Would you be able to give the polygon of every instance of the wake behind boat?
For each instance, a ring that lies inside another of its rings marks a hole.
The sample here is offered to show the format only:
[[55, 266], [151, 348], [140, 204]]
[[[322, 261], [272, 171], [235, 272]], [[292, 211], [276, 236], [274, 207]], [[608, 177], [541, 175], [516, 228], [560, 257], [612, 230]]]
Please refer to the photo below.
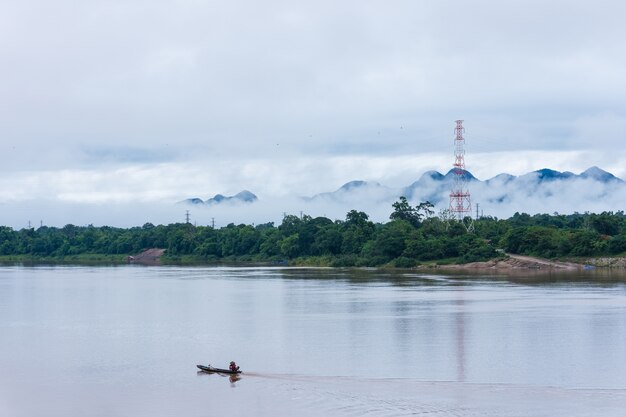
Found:
[[197, 369], [198, 368], [202, 371], [210, 373], [215, 373], [234, 374], [238, 374], [242, 373], [242, 371], [238, 369], [234, 371], [234, 370], [219, 368], [212, 367], [211, 365], [206, 366], [202, 365], [197, 365]]

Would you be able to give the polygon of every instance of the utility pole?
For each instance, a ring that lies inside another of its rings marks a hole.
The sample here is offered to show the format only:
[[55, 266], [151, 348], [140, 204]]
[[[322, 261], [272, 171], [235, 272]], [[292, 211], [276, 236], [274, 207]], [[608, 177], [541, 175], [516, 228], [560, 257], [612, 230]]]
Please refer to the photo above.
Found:
[[211, 226], [214, 230], [215, 228], [215, 221], [213, 216], [211, 219]]
[[476, 220], [480, 219], [479, 218], [479, 203], [476, 203]]
[[190, 222], [190, 211], [188, 210], [186, 210], [185, 219], [186, 219], [186, 223], [189, 224]]

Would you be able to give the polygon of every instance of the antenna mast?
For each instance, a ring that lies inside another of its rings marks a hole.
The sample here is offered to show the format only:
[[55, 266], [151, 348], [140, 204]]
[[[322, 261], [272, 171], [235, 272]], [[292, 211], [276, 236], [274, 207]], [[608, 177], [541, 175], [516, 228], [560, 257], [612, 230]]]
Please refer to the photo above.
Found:
[[[456, 120], [454, 148], [455, 154], [455, 161], [453, 165], [453, 183], [450, 195], [449, 209], [461, 223], [468, 215], [471, 219], [471, 210], [472, 208], [470, 194], [467, 184], [467, 172], [465, 168], [465, 161], [464, 159], [465, 151], [464, 147], [465, 141], [463, 134], [465, 130], [462, 124], [464, 120]], [[471, 222], [467, 227], [469, 232], [473, 228]]]

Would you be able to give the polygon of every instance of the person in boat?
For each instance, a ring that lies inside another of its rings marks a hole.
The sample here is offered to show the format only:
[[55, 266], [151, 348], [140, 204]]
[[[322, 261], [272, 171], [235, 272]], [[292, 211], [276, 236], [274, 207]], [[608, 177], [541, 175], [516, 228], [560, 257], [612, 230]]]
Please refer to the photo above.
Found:
[[230, 371], [237, 372], [239, 370], [239, 366], [236, 365], [235, 361], [231, 361], [229, 367]]

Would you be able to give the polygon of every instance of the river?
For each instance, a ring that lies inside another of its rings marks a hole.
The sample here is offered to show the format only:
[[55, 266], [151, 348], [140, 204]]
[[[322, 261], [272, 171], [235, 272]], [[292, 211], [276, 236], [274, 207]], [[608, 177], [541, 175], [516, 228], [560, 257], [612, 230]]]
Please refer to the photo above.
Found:
[[[154, 267], [3, 266], [0, 275], [0, 415], [13, 417], [50, 416], [211, 416], [226, 413], [230, 416], [516, 416], [584, 416], [623, 417], [626, 406], [626, 274], [591, 271], [556, 275], [531, 273], [524, 275], [434, 274], [406, 271], [304, 268]], [[235, 359], [244, 372], [238, 380], [221, 375], [197, 372], [196, 363], [225, 367]]]

